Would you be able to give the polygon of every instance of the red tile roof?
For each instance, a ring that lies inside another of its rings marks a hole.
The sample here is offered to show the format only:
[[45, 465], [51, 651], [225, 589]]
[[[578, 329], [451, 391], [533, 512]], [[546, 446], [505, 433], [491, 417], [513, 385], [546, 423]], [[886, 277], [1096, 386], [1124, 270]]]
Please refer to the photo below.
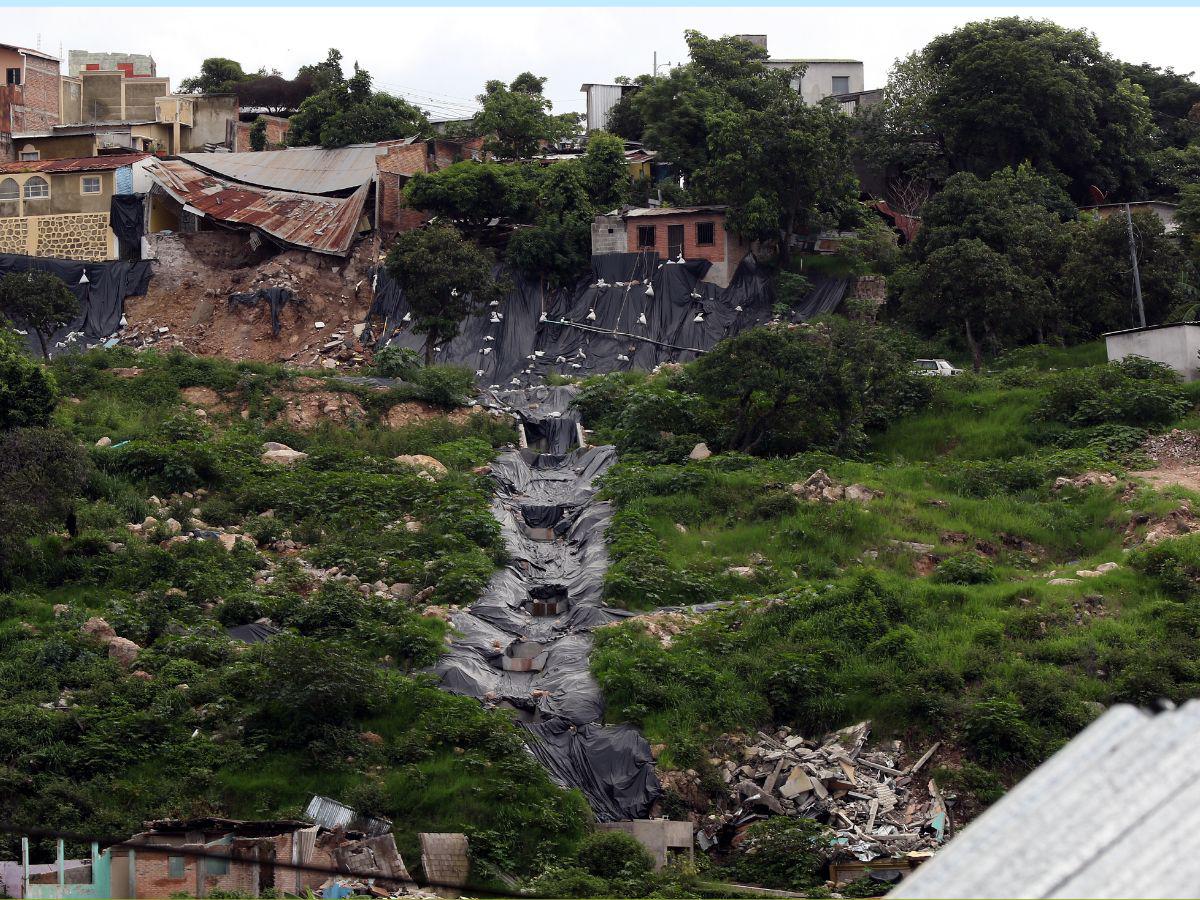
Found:
[[107, 171], [125, 167], [148, 157], [144, 152], [126, 154], [67, 159], [28, 161], [21, 161], [0, 164], [0, 174], [27, 173], [33, 172], [53, 174], [95, 171]]

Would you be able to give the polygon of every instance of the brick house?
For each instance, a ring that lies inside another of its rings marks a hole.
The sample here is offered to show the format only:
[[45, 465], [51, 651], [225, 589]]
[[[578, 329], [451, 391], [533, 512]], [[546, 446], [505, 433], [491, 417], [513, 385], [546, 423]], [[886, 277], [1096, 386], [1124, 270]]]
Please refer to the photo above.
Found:
[[12, 133], [46, 129], [61, 121], [60, 92], [60, 64], [57, 58], [36, 50], [0, 43], [0, 67], [4, 72], [4, 81], [0, 87], [0, 162], [15, 159], [11, 138]]
[[227, 140], [231, 147], [233, 152], [250, 152], [254, 150], [251, 145], [250, 132], [258, 118], [264, 119], [266, 125], [265, 135], [267, 148], [278, 148], [287, 146], [291, 125], [289, 118], [264, 114], [245, 121], [230, 122], [230, 128], [233, 133]]
[[726, 288], [740, 263], [750, 251], [750, 245], [726, 228], [727, 206], [694, 206], [675, 208], [634, 208], [595, 218], [592, 228], [592, 254], [615, 252], [657, 252], [661, 259], [707, 260], [711, 265], [703, 280]]
[[408, 207], [403, 198], [404, 187], [414, 174], [438, 171], [462, 160], [483, 158], [482, 137], [462, 142], [438, 138], [425, 141], [399, 142], [389, 145], [386, 153], [376, 159], [376, 226], [385, 240], [398, 234], [418, 227], [429, 219], [428, 214]]

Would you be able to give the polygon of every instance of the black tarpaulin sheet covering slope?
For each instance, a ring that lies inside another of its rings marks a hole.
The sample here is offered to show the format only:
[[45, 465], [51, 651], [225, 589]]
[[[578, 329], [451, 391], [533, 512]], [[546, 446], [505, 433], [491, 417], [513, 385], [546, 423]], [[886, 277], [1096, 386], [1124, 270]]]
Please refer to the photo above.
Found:
[[[491, 507], [500, 524], [511, 563], [494, 575], [480, 600], [451, 620], [456, 635], [448, 653], [433, 668], [446, 690], [519, 709], [532, 728], [531, 748], [560, 785], [580, 788], [600, 819], [644, 817], [661, 790], [646, 743], [634, 729], [601, 727], [604, 701], [588, 667], [593, 628], [625, 618], [629, 613], [604, 607], [601, 584], [608, 564], [604, 535], [612, 514], [609, 503], [595, 501], [596, 479], [616, 460], [613, 447], [596, 447], [555, 454], [510, 450], [496, 459], [492, 467], [497, 490]], [[513, 671], [504, 669], [505, 651], [517, 641], [539, 644], [539, 671]], [[554, 596], [566, 601], [549, 614], [537, 615], [536, 600]], [[550, 407], [565, 405], [564, 397], [549, 399], [534, 391]], [[536, 420], [538, 412], [525, 406], [524, 415]]]
[[[571, 405], [577, 393], [577, 389], [569, 386], [540, 386], [520, 389], [486, 391], [484, 395], [490, 406], [497, 407], [516, 416], [524, 427], [529, 445], [550, 454], [564, 454], [577, 443], [579, 414]], [[529, 510], [526, 506], [527, 525], [536, 525], [528, 520]]]
[[[90, 346], [113, 334], [121, 327], [125, 297], [145, 295], [151, 276], [150, 261], [122, 261], [88, 262], [4, 254], [0, 254], [0, 277], [13, 272], [48, 271], [62, 279], [80, 301], [81, 315], [57, 331], [48, 342], [52, 352], [75, 346]], [[38, 347], [36, 336], [31, 333], [26, 338], [32, 350]], [[17, 322], [17, 327], [24, 329], [23, 323]]]
[[[708, 269], [706, 261], [662, 262], [655, 253], [617, 253], [592, 256], [593, 274], [570, 290], [542, 292], [538, 283], [509, 273], [515, 285], [504, 300], [463, 321], [459, 335], [436, 350], [436, 361], [472, 368], [480, 384], [498, 389], [541, 383], [547, 374], [578, 375], [635, 369], [647, 370], [666, 362], [687, 362], [728, 336], [772, 320], [774, 299], [766, 276], [752, 256], [742, 262], [727, 289], [700, 280]], [[379, 343], [421, 349], [425, 336], [412, 333], [410, 311], [400, 287], [380, 268], [374, 277], [375, 298], [370, 315], [385, 322]], [[796, 314], [797, 321], [834, 309], [844, 296], [848, 280], [813, 277], [814, 287]]]

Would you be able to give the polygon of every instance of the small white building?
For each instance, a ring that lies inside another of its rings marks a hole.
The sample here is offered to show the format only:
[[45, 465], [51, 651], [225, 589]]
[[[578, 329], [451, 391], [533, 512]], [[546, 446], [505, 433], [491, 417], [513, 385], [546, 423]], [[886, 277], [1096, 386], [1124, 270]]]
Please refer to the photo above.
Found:
[[607, 129], [609, 115], [612, 109], [626, 93], [636, 90], [638, 86], [609, 83], [583, 83], [580, 89], [586, 96], [586, 128], [588, 132]]
[[1134, 355], [1167, 365], [1181, 375], [1185, 381], [1194, 381], [1200, 378], [1200, 322], [1182, 322], [1129, 329], [1104, 334], [1108, 360], [1113, 363]]
[[766, 62], [769, 67], [779, 69], [801, 66], [805, 69], [802, 76], [792, 79], [792, 87], [800, 93], [806, 104], [815, 105], [827, 97], [838, 97], [865, 92], [863, 61], [848, 59], [781, 59], [771, 58]]

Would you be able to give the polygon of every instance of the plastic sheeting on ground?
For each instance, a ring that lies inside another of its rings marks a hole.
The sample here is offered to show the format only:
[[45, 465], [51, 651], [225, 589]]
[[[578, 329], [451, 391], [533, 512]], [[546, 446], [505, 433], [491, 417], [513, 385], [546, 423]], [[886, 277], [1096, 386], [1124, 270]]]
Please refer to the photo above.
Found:
[[[80, 301], [81, 313], [75, 320], [56, 331], [48, 342], [52, 352], [76, 346], [91, 346], [112, 335], [122, 326], [125, 297], [144, 295], [149, 285], [152, 264], [148, 261], [123, 261], [89, 262], [5, 254], [0, 254], [0, 276], [15, 272], [47, 271], [62, 279]], [[32, 332], [25, 337], [30, 349], [37, 351], [37, 337]], [[26, 330], [23, 323], [15, 322], [16, 327]]]
[[280, 312], [287, 304], [295, 299], [295, 295], [290, 289], [277, 287], [259, 288], [251, 292], [231, 293], [228, 297], [229, 306], [240, 305], [254, 307], [261, 301], [266, 301], [269, 305], [273, 335], [278, 336], [281, 329]]
[[[471, 367], [479, 383], [499, 389], [542, 383], [547, 374], [578, 375], [636, 369], [645, 371], [666, 362], [687, 362], [728, 336], [772, 320], [774, 299], [765, 273], [751, 256], [744, 260], [726, 289], [701, 281], [710, 264], [703, 261], [661, 261], [655, 252], [602, 254], [592, 257], [593, 274], [573, 288], [543, 293], [539, 283], [511, 275], [515, 285], [506, 298], [463, 321], [458, 336], [435, 350], [435, 361]], [[374, 277], [375, 299], [369, 316], [384, 320], [376, 344], [423, 348], [425, 336], [412, 333], [412, 318], [401, 288], [381, 268]], [[849, 280], [813, 276], [813, 288], [792, 317], [798, 321], [835, 309], [844, 297]]]
[[[631, 727], [598, 725], [604, 710], [602, 694], [587, 665], [594, 627], [626, 619], [631, 613], [603, 606], [602, 581], [608, 564], [605, 532], [612, 515], [609, 503], [595, 501], [596, 479], [616, 460], [614, 447], [594, 447], [563, 453], [538, 453], [533, 450], [507, 451], [491, 465], [497, 490], [491, 507], [500, 524], [511, 562], [493, 577], [480, 600], [451, 620], [456, 636], [449, 650], [434, 668], [445, 690], [516, 708], [531, 734], [531, 750], [560, 785], [580, 788], [601, 821], [645, 817], [661, 790], [646, 741]], [[553, 421], [548, 413], [565, 409], [570, 391], [542, 388], [524, 397], [514, 393], [502, 398], [530, 423]]]

